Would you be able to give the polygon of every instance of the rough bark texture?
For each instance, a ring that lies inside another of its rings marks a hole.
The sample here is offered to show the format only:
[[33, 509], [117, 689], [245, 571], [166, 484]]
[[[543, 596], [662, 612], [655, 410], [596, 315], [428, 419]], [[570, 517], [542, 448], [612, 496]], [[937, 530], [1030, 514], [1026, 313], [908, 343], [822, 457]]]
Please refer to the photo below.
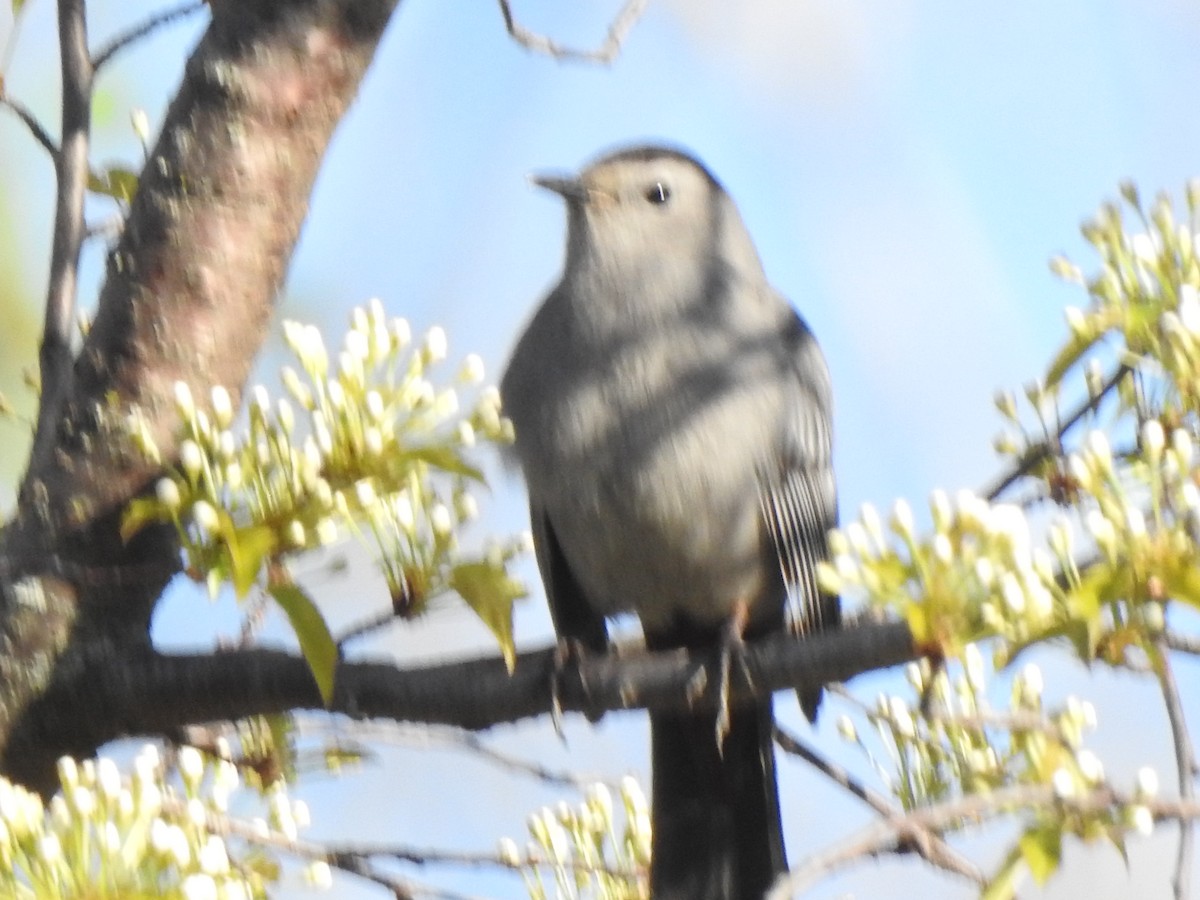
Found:
[[[5, 771], [44, 787], [59, 747], [38, 747], [35, 702], [58, 674], [72, 668], [71, 656], [143, 643], [151, 609], [178, 564], [171, 534], [153, 528], [127, 546], [118, 539], [119, 509], [156, 477], [157, 467], [131, 446], [125, 420], [138, 410], [166, 460], [175, 454], [173, 384], [183, 380], [200, 399], [219, 383], [237, 400], [263, 338], [305, 215], [316, 173], [334, 130], [353, 99], [397, 0], [223, 0], [212, 3], [212, 22], [187, 64], [186, 73], [143, 174], [122, 238], [111, 255], [95, 321], [45, 430], [39, 434], [21, 490], [17, 515], [0, 534], [0, 678], [0, 743]], [[82, 721], [73, 748], [77, 752], [94, 746]]]

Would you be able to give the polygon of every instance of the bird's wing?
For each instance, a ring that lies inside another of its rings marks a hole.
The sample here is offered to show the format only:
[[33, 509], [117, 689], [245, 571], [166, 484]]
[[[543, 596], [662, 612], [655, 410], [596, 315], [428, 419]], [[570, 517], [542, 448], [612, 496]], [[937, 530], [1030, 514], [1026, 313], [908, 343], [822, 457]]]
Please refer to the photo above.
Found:
[[607, 651], [608, 635], [603, 616], [596, 612], [571, 569], [559, 543], [548, 511], [536, 499], [530, 498], [530, 518], [535, 552], [556, 633], [560, 640], [576, 643], [588, 650], [600, 653]]
[[785, 336], [788, 348], [784, 374], [784, 400], [777, 447], [760, 475], [760, 502], [771, 539], [776, 549], [788, 596], [792, 627], [801, 634], [838, 625], [838, 599], [820, 593], [817, 583], [817, 563], [827, 558], [827, 533], [837, 522], [836, 490], [832, 465], [832, 402], [828, 371], [818, 345], [798, 315], [787, 326]]

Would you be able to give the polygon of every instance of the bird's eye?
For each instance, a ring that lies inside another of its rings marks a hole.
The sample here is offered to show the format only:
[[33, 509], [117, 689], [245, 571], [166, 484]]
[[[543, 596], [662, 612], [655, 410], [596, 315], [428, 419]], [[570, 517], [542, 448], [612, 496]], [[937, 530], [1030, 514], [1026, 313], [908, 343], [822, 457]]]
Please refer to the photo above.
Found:
[[647, 201], [655, 205], [661, 205], [666, 203], [669, 199], [671, 195], [671, 191], [666, 185], [661, 182], [656, 182], [648, 188], [647, 188], [644, 195]]

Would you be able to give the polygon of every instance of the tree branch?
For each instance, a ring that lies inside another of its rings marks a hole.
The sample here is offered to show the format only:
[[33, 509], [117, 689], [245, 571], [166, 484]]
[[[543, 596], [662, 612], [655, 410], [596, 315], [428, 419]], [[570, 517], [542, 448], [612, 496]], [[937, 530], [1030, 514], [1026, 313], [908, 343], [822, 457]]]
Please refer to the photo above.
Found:
[[[845, 769], [826, 760], [785, 730], [776, 725], [776, 740], [784, 750], [803, 759], [831, 780], [865, 803], [884, 818], [891, 819], [903, 815], [903, 811], [888, 798], [862, 784]], [[914, 830], [920, 830], [920, 839], [912, 841], [910, 848], [931, 864], [959, 875], [981, 887], [986, 886], [986, 878], [976, 865], [949, 846], [941, 836], [927, 829], [914, 825]]]
[[39, 356], [41, 393], [34, 440], [34, 454], [45, 453], [55, 440], [55, 427], [67, 387], [72, 359], [71, 342], [77, 287], [77, 274], [80, 252], [85, 233], [84, 204], [89, 168], [90, 113], [93, 73], [87, 45], [85, 0], [58, 0], [58, 15], [62, 92], [61, 143], [55, 158], [57, 182], [55, 219], [43, 332]]
[[[117, 737], [169, 733], [189, 724], [324, 707], [305, 659], [291, 653], [257, 649], [186, 655], [167, 655], [113, 644], [99, 643], [61, 665], [50, 689], [31, 712], [28, 745], [12, 741], [4, 767], [28, 784], [47, 753], [78, 755]], [[562, 664], [557, 647], [522, 652], [511, 676], [499, 657], [478, 658], [407, 670], [386, 663], [344, 662], [338, 667], [332, 710], [356, 718], [374, 718], [455, 726], [475, 731], [551, 713], [556, 708], [594, 715], [605, 711], [650, 708], [716, 707], [718, 698], [710, 691], [695, 699], [690, 694], [696, 683], [718, 684], [719, 652], [693, 653], [684, 650], [589, 657], [576, 664]], [[746, 646], [746, 679], [736, 679], [729, 687], [734, 702], [782, 689], [806, 688], [909, 661], [917, 654], [905, 623], [862, 625], [799, 639], [783, 633]]]
[[910, 842], [925, 833], [938, 833], [966, 822], [979, 823], [1003, 813], [1024, 809], [1043, 809], [1059, 806], [1079, 815], [1100, 814], [1117, 807], [1140, 805], [1149, 808], [1156, 820], [1171, 819], [1190, 822], [1200, 818], [1200, 804], [1192, 800], [1165, 800], [1131, 797], [1106, 787], [1101, 787], [1081, 797], [1060, 797], [1048, 786], [1016, 786], [990, 792], [974, 794], [913, 811], [905, 815], [875, 822], [865, 828], [854, 837], [821, 853], [810, 855], [801, 864], [779, 878], [767, 896], [767, 900], [783, 900], [800, 895], [815, 883], [862, 859], [905, 850]]
[[1010, 486], [1029, 473], [1039, 464], [1061, 450], [1061, 438], [1087, 414], [1097, 410], [1101, 401], [1133, 370], [1128, 366], [1122, 363], [1102, 386], [1099, 391], [1085, 402], [1080, 403], [1059, 425], [1054, 442], [1044, 441], [1030, 447], [1012, 469], [998, 477], [992, 484], [983, 490], [983, 497], [990, 502], [995, 502]]
[[113, 57], [136, 42], [146, 37], [156, 30], [203, 9], [208, 5], [202, 0], [188, 0], [190, 1], [153, 15], [135, 27], [115, 37], [93, 55], [93, 69], [98, 71], [111, 61]]
[[[358, 723], [354, 730], [354, 745], [350, 748], [352, 752], [369, 743], [429, 749], [454, 749], [479, 756], [484, 761], [504, 770], [523, 774], [550, 785], [582, 789], [589, 784], [603, 779], [566, 769], [552, 769], [532, 759], [527, 759], [503, 752], [489, 745], [481, 735], [456, 728], [409, 725], [380, 721]], [[330, 738], [345, 746], [345, 738], [328, 717], [302, 716], [296, 719], [296, 733], [302, 736]]]
[[29, 109], [13, 98], [5, 94], [0, 89], [0, 106], [7, 108], [20, 118], [32, 136], [47, 152], [50, 156], [52, 161], [57, 165], [59, 150], [53, 139]]
[[1178, 633], [1174, 631], [1164, 633], [1164, 643], [1166, 647], [1172, 650], [1193, 655], [1200, 655], [1200, 637]]
[[530, 51], [547, 55], [559, 60], [579, 61], [606, 64], [611, 62], [620, 52], [629, 33], [640, 18], [649, 4], [649, 0], [627, 0], [611, 22], [605, 39], [599, 47], [589, 51], [566, 47], [556, 42], [547, 36], [528, 30], [517, 21], [512, 11], [509, 0], [498, 0], [505, 27], [509, 35], [520, 45]]
[[[1158, 678], [1172, 734], [1175, 751], [1180, 797], [1186, 802], [1192, 802], [1195, 793], [1194, 782], [1196, 774], [1196, 761], [1176, 680], [1165, 640], [1160, 639], [1156, 645], [1158, 659], [1153, 667]], [[1181, 819], [1179, 841], [1173, 885], [1176, 900], [1184, 900], [1191, 896], [1190, 886], [1194, 840], [1194, 822], [1189, 819]]]

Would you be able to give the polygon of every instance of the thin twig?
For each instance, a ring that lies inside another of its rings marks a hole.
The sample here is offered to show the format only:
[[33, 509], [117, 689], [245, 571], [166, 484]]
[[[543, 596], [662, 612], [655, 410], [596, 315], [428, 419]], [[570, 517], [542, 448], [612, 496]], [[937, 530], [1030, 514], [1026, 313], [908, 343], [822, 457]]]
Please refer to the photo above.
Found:
[[449, 851], [436, 849], [410, 848], [382, 845], [364, 845], [341, 848], [331, 845], [324, 851], [332, 860], [357, 856], [363, 858], [387, 858], [403, 863], [409, 863], [423, 866], [432, 864], [449, 865], [472, 869], [501, 869], [509, 871], [516, 869], [549, 866], [558, 866], [574, 872], [602, 874], [619, 878], [636, 878], [641, 873], [625, 868], [616, 868], [585, 859], [567, 858], [560, 860], [530, 852], [515, 860], [504, 859], [498, 852]]
[[[1165, 640], [1159, 639], [1156, 643], [1159, 660], [1155, 667], [1170, 725], [1174, 744], [1180, 797], [1185, 802], [1191, 802], [1194, 797], [1194, 781], [1196, 769], [1195, 754], [1187, 728], [1185, 715]], [[1183, 900], [1191, 896], [1190, 888], [1193, 848], [1194, 824], [1191, 820], [1180, 820], [1180, 837], [1173, 886], [1176, 900]]]
[[798, 756], [881, 815], [886, 816], [894, 816], [901, 812], [887, 797], [867, 787], [857, 780], [847, 770], [828, 761], [781, 727], [776, 724], [775, 733], [775, 740], [785, 752]]
[[58, 0], [58, 14], [62, 91], [62, 134], [60, 150], [56, 158], [57, 191], [53, 241], [42, 342], [39, 355], [41, 392], [32, 458], [37, 459], [53, 444], [58, 416], [72, 361], [71, 342], [80, 251], [85, 233], [84, 202], [89, 170], [88, 160], [93, 71], [87, 45], [85, 0]]
[[989, 502], [993, 502], [1013, 484], [1026, 475], [1035, 467], [1058, 452], [1060, 448], [1057, 444], [1067, 432], [1086, 415], [1097, 410], [1101, 402], [1132, 370], [1130, 366], [1122, 363], [1096, 394], [1078, 406], [1062, 421], [1057, 430], [1056, 443], [1042, 442], [1030, 447], [1017, 463], [1015, 468], [1001, 476], [997, 481], [983, 491], [983, 495]]
[[414, 900], [418, 896], [439, 896], [447, 900], [466, 900], [459, 895], [450, 894], [422, 886], [418, 888], [408, 881], [396, 879], [375, 871], [367, 859], [359, 855], [340, 858], [318, 843], [290, 837], [278, 831], [262, 831], [251, 823], [231, 817], [209, 812], [206, 824], [209, 831], [223, 837], [237, 837], [256, 847], [265, 847], [284, 852], [312, 861], [324, 861], [332, 866], [386, 888], [399, 900]]
[[[945, 726], [981, 730], [996, 728], [1012, 731], [1037, 731], [1061, 743], [1068, 742], [1061, 727], [1041, 713], [1026, 711], [1007, 711], [983, 709], [970, 713], [958, 711], [953, 712], [938, 708], [932, 708], [923, 714], [928, 721]], [[826, 690], [858, 708], [865, 715], [874, 716], [879, 714], [877, 709], [859, 698], [841, 684], [827, 685]]]
[[391, 608], [370, 614], [367, 618], [355, 622], [348, 626], [335, 637], [335, 642], [339, 648], [354, 640], [369, 636], [396, 622], [398, 618]]
[[[800, 757], [830, 779], [888, 819], [903, 815], [903, 811], [883, 795], [867, 787], [851, 775], [847, 770], [828, 761], [780, 727], [776, 726], [775, 737], [778, 744], [787, 752]], [[981, 887], [986, 884], [986, 878], [977, 866], [953, 849], [936, 833], [923, 829], [922, 840], [912, 842], [912, 848], [931, 864], [960, 875]]]
[[97, 72], [110, 61], [119, 52], [158, 29], [172, 23], [204, 8], [208, 4], [195, 0], [188, 2], [153, 15], [140, 24], [117, 36], [104, 45], [93, 57], [93, 67]]
[[[475, 734], [452, 727], [374, 720], [356, 722], [354, 726], [355, 737], [366, 741], [421, 748], [449, 746], [479, 755], [486, 761], [505, 769], [525, 774], [551, 785], [582, 789], [591, 784], [605, 779], [580, 775], [571, 771], [560, 771], [496, 750]], [[315, 736], [327, 739], [337, 724], [326, 716], [313, 716], [299, 715], [295, 718], [297, 733], [303, 736]]]
[[508, 0], [498, 0], [505, 27], [509, 35], [519, 44], [530, 51], [544, 54], [556, 59], [607, 64], [619, 54], [629, 33], [640, 18], [649, 4], [649, 0], [627, 0], [611, 22], [605, 40], [596, 50], [587, 51], [564, 46], [544, 35], [528, 30], [516, 20]]
[[1164, 638], [1165, 646], [1171, 650], [1186, 653], [1193, 655], [1200, 655], [1200, 637], [1182, 634], [1172, 631], [1164, 633]]
[[382, 887], [391, 892], [395, 900], [415, 900], [414, 895], [408, 885], [376, 871], [369, 861], [361, 857], [352, 855], [343, 858], [331, 855], [327, 859], [329, 865]]
[[57, 161], [59, 150], [53, 139], [29, 109], [18, 101], [0, 92], [0, 105], [9, 109], [20, 118], [33, 137], [48, 153], [53, 161]]
[[939, 832], [968, 823], [980, 824], [998, 815], [1023, 809], [1038, 810], [1057, 806], [1083, 816], [1097, 815], [1137, 805], [1148, 807], [1155, 821], [1172, 820], [1189, 823], [1200, 817], [1200, 805], [1192, 800], [1172, 800], [1136, 797], [1103, 786], [1081, 796], [1065, 797], [1056, 794], [1051, 787], [1027, 785], [974, 794], [916, 810], [906, 815], [872, 823], [854, 837], [823, 852], [811, 855], [799, 865], [780, 877], [767, 895], [767, 900], [784, 900], [802, 894], [806, 888], [844, 868], [863, 859], [908, 849], [911, 841], [920, 840], [922, 834]]
[[[358, 850], [342, 850], [332, 849], [320, 843], [291, 836], [274, 829], [263, 831], [260, 826], [249, 821], [210, 811], [206, 816], [205, 826], [210, 833], [226, 838], [235, 837], [255, 847], [272, 849], [311, 861], [325, 861], [331, 866], [384, 887], [401, 900], [430, 897], [445, 900], [473, 900], [469, 896], [391, 876], [377, 871], [370, 863], [371, 856], [397, 856], [392, 852], [383, 849], [377, 853]], [[461, 854], [467, 864], [506, 866], [496, 856]], [[179, 798], [164, 799], [164, 808], [179, 816], [186, 815], [186, 806]], [[432, 861], [442, 858], [432, 851], [425, 859]], [[453, 854], [444, 854], [446, 861], [456, 861]], [[415, 859], [421, 859], [415, 851], [411, 851]]]

